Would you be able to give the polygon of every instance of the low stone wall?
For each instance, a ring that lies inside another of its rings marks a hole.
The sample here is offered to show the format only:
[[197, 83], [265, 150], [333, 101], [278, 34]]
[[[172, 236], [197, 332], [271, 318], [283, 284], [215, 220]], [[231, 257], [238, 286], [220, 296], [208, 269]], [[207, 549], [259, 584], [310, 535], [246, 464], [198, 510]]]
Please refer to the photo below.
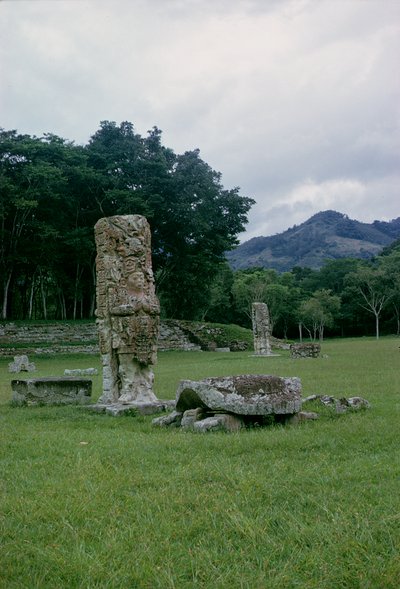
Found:
[[[25, 325], [21, 326], [11, 323], [0, 324], [0, 356], [13, 356], [23, 354], [66, 354], [70, 353], [87, 354], [99, 354], [97, 326], [94, 321], [90, 323], [74, 324], [54, 323]], [[158, 351], [176, 350], [193, 351], [200, 351], [202, 347], [179, 326], [179, 322], [168, 321], [161, 323]], [[19, 344], [15, 348], [12, 344]]]

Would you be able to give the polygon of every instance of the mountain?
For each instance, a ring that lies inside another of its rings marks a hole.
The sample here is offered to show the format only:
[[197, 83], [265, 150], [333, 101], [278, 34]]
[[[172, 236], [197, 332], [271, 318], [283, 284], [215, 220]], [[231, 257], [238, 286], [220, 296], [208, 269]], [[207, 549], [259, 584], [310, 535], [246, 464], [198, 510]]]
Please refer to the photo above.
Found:
[[296, 225], [282, 233], [267, 237], [257, 237], [243, 243], [233, 250], [227, 253], [228, 262], [233, 269], [242, 269], [250, 267], [266, 267], [286, 272], [296, 266], [306, 267], [317, 269], [321, 267], [325, 260], [348, 257], [357, 258], [370, 258], [380, 253], [384, 247], [389, 245], [400, 237], [400, 217], [389, 222], [375, 221], [370, 224], [350, 219], [347, 215], [331, 210], [327, 210], [316, 214], [300, 225]]

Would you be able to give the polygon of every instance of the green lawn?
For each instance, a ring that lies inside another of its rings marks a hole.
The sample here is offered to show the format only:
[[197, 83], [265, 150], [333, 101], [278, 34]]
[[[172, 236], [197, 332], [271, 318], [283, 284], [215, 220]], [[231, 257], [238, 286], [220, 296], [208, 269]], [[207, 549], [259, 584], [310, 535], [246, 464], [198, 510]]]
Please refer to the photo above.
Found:
[[[0, 587], [5, 589], [126, 588], [335, 589], [341, 588], [396, 589], [400, 586], [400, 339], [383, 338], [378, 342], [372, 339], [333, 340], [323, 344], [323, 358], [291, 360], [287, 352], [265, 359], [250, 357], [248, 353], [160, 353], [156, 373], [156, 393], [161, 398], [173, 398], [179, 379], [246, 373], [263, 373], [301, 377], [304, 396], [314, 393], [367, 397], [373, 408], [368, 411], [324, 418], [298, 426], [279, 426], [246, 430], [236, 434], [197, 434], [182, 431], [152, 429], [150, 417], [113, 417], [91, 413], [79, 407], [12, 408], [8, 359], [0, 359], [0, 492]], [[35, 376], [62, 375], [65, 368], [100, 366], [98, 357], [73, 355], [55, 357], [30, 357], [37, 365]], [[101, 378], [94, 378], [94, 399], [100, 395]]]

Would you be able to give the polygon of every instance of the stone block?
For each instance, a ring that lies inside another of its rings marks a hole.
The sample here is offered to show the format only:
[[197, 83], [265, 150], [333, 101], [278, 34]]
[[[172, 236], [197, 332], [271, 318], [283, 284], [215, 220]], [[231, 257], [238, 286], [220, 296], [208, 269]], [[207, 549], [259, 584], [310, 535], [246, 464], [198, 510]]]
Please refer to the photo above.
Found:
[[85, 379], [74, 377], [47, 377], [27, 380], [14, 380], [11, 382], [12, 392], [12, 403], [18, 405], [49, 405], [72, 404], [86, 404], [90, 402], [92, 387], [92, 381], [89, 379]]
[[13, 373], [26, 372], [32, 372], [36, 370], [35, 364], [30, 362], [27, 355], [16, 355], [13, 362], [9, 363], [8, 368], [9, 372]]
[[240, 430], [243, 426], [243, 420], [239, 417], [234, 415], [228, 414], [217, 414], [195, 422], [193, 426], [194, 431], [200, 432], [217, 431], [236, 432]]
[[293, 377], [281, 377], [273, 375], [240, 375], [226, 377], [208, 378], [198, 381], [183, 380], [179, 384], [176, 395], [176, 411], [185, 411], [189, 409], [203, 408], [209, 412], [218, 411], [242, 415], [269, 415], [273, 414], [280, 415], [297, 413], [301, 408], [301, 383], [299, 378]]
[[65, 369], [64, 371], [64, 375], [69, 376], [86, 376], [97, 375], [99, 371], [95, 368], [84, 368], [82, 369]]
[[180, 412], [174, 411], [168, 415], [157, 417], [152, 420], [152, 425], [159, 427], [169, 427], [167, 426], [176, 427], [180, 427], [182, 419], [182, 413]]
[[296, 344], [291, 344], [290, 347], [291, 358], [295, 359], [298, 358], [316, 358], [320, 356], [321, 352], [321, 347], [319, 343], [298, 343]]
[[183, 414], [181, 421], [181, 428], [191, 428], [194, 424], [196, 422], [203, 419], [205, 417], [206, 413], [203, 408], [197, 407], [197, 408], [186, 410]]

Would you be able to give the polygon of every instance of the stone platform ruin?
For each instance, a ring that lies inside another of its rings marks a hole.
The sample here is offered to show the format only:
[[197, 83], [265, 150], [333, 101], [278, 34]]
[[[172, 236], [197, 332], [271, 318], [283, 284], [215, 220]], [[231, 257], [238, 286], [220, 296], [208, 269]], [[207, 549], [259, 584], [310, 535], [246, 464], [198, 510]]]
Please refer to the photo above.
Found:
[[89, 379], [85, 379], [73, 377], [44, 377], [25, 380], [11, 380], [12, 396], [12, 405], [55, 405], [76, 404], [81, 405], [89, 403], [91, 399], [92, 387], [92, 381]]
[[281, 377], [273, 375], [250, 375], [208, 378], [198, 381], [183, 380], [179, 384], [176, 395], [176, 407], [174, 413], [153, 420], [153, 424], [157, 426], [165, 426], [191, 428], [197, 431], [207, 431], [215, 429], [224, 429], [228, 431], [236, 431], [247, 423], [263, 421], [264, 418], [272, 416], [277, 419], [288, 418], [298, 413], [301, 409], [301, 383], [299, 378], [293, 377]]

